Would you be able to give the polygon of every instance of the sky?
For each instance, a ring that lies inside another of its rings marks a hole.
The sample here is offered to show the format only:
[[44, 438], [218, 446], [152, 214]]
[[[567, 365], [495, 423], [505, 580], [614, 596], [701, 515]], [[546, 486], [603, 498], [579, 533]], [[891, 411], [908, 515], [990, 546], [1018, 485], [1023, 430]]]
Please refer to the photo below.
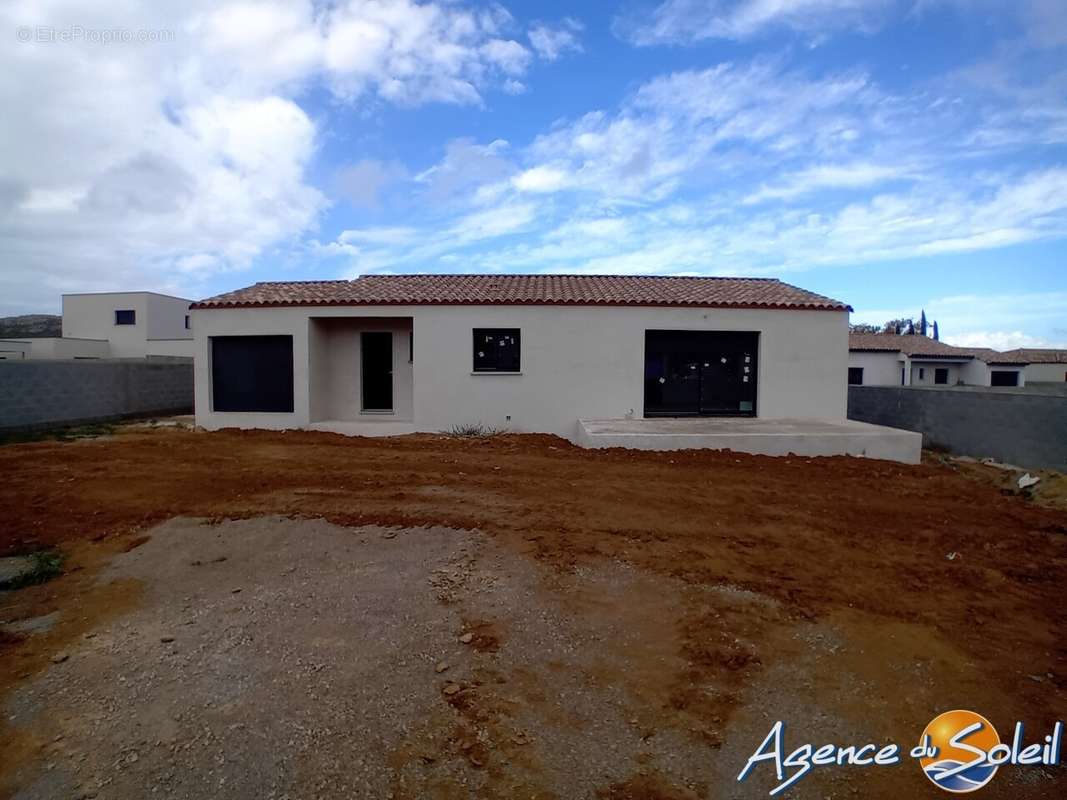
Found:
[[266, 1], [5, 0], [0, 12], [0, 314], [58, 313], [64, 291], [153, 290], [197, 299], [260, 281], [349, 278], [371, 273], [580, 273], [770, 276], [849, 302], [856, 322], [879, 323], [925, 310], [951, 344], [998, 347], [1067, 346], [1067, 17], [1059, 0], [628, 0], [622, 4], [557, 2]]

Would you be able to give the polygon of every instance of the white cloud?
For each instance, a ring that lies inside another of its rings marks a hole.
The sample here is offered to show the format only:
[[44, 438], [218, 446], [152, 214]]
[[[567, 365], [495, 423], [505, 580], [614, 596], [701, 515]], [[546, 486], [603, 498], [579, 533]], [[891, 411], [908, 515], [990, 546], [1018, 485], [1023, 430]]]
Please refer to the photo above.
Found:
[[528, 150], [531, 158], [567, 172], [572, 188], [601, 193], [616, 200], [662, 201], [693, 179], [711, 180], [754, 167], [786, 162], [791, 156], [845, 158], [856, 148], [857, 131], [872, 132], [884, 125], [888, 110], [883, 98], [864, 75], [842, 74], [815, 79], [782, 70], [775, 62], [762, 60], [746, 65], [721, 64], [708, 69], [679, 72], [655, 78], [640, 86], [615, 114], [596, 110], [538, 137]]
[[415, 176], [415, 181], [425, 186], [424, 197], [436, 204], [453, 203], [484, 187], [503, 181], [514, 168], [507, 157], [510, 143], [500, 138], [483, 145], [469, 138], [450, 140], [445, 146], [445, 154], [441, 161]]
[[413, 242], [418, 236], [418, 229], [409, 227], [396, 226], [392, 227], [383, 227], [359, 229], [351, 229], [343, 231], [338, 238], [339, 242], [347, 244], [355, 243], [367, 245], [388, 245], [407, 244]]
[[554, 61], [567, 52], [582, 52], [582, 46], [578, 38], [583, 26], [577, 20], [570, 18], [565, 18], [560, 27], [552, 27], [543, 23], [537, 24], [531, 27], [527, 34], [531, 45], [537, 54], [542, 58], [548, 61]]
[[1030, 335], [1017, 330], [1015, 331], [976, 331], [948, 337], [947, 343], [961, 347], [989, 348], [1000, 351], [1013, 350], [1019, 348], [1058, 348], [1067, 347], [1067, 339], [1054, 340], [1043, 337]]
[[467, 243], [477, 240], [494, 238], [511, 234], [527, 226], [536, 216], [536, 207], [531, 204], [514, 203], [472, 213], [458, 220], [448, 233], [444, 243]]
[[822, 189], [854, 189], [867, 187], [910, 176], [904, 169], [894, 166], [858, 162], [847, 164], [826, 164], [809, 167], [787, 176], [784, 181], [776, 185], [765, 185], [744, 199], [745, 204], [754, 204], [769, 200], [787, 200]]
[[529, 51], [519, 43], [513, 40], [492, 39], [480, 46], [480, 52], [487, 61], [497, 66], [508, 75], [520, 75], [526, 70], [531, 56]]
[[346, 199], [355, 207], [376, 210], [381, 207], [382, 194], [394, 184], [406, 178], [406, 170], [398, 163], [388, 163], [373, 159], [364, 159], [337, 169], [334, 179], [335, 187], [338, 194]]
[[881, 23], [889, 9], [898, 4], [896, 0], [710, 0], [666, 0], [649, 12], [643, 8], [616, 19], [614, 27], [617, 34], [637, 45], [673, 43], [689, 43], [709, 39], [743, 40], [778, 29], [787, 29], [804, 34], [818, 35], [835, 30], [871, 30]]
[[542, 193], [548, 193], [558, 191], [566, 186], [568, 177], [565, 171], [546, 166], [538, 166], [524, 171], [512, 178], [512, 184], [519, 192]]
[[[1067, 347], [1067, 329], [1063, 328], [1062, 321], [1067, 319], [1067, 293], [1060, 291], [981, 295], [969, 294], [929, 298], [916, 297], [916, 307], [908, 309], [857, 309], [852, 321], [881, 324], [890, 319], [916, 316], [921, 308], [925, 310], [928, 320], [938, 320], [941, 340], [956, 346], [969, 347], [987, 347], [998, 350], [1008, 350], [1023, 347]], [[1039, 336], [1023, 331], [1028, 328], [1032, 330], [1047, 330], [1051, 335]]]
[[[357, 106], [366, 115], [383, 101], [409, 106], [427, 102], [479, 104], [488, 90], [518, 91], [532, 52], [516, 40], [523, 33], [502, 7], [479, 8], [457, 2], [416, 3], [409, 0], [343, 0], [328, 4], [302, 0], [221, 3], [208, 0], [163, 4], [132, 0], [111, 7], [88, 0], [26, 2], [0, 5], [0, 27], [13, 37], [0, 51], [0, 103], [9, 115], [0, 131], [0, 236], [5, 240], [4, 269], [0, 277], [0, 305], [12, 312], [55, 308], [61, 291], [138, 287], [194, 295], [213, 274], [246, 267], [278, 247], [287, 247], [316, 226], [328, 200], [311, 182], [310, 170], [323, 138], [325, 119], [313, 119], [293, 100], [313, 86], [325, 86], [339, 102]], [[20, 26], [65, 27], [75, 23], [86, 29], [164, 30], [174, 34], [160, 43], [16, 43], [13, 32]], [[358, 206], [374, 209], [391, 182], [404, 176], [396, 164], [357, 160], [338, 176], [338, 189]]]
[[[427, 219], [420, 241], [368, 249], [359, 255], [379, 268], [455, 269], [523, 271], [773, 275], [828, 266], [848, 266], [988, 249], [1067, 236], [1067, 167], [994, 169], [963, 142], [969, 126], [982, 123], [974, 115], [961, 120], [928, 96], [889, 95], [864, 75], [850, 72], [813, 77], [766, 60], [663, 75], [640, 86], [614, 110], [600, 110], [557, 123], [527, 146], [464, 144], [481, 160], [489, 149], [495, 167], [453, 195], [444, 218]], [[448, 155], [427, 174], [432, 177], [454, 159]]]
[[524, 72], [530, 53], [518, 42], [498, 36], [512, 22], [509, 14], [499, 6], [480, 12], [449, 3], [417, 3], [406, 0], [383, 2], [348, 1], [326, 9], [315, 22], [322, 33], [323, 68], [336, 94], [352, 100], [370, 91], [389, 101], [408, 106], [431, 101], [466, 103], [480, 103], [482, 91]]

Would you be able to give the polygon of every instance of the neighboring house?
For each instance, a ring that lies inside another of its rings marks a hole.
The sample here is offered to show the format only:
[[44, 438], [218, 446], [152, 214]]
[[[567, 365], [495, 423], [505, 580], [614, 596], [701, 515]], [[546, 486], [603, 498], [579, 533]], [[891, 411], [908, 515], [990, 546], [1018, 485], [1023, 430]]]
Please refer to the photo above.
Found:
[[115, 358], [136, 358], [148, 356], [193, 356], [193, 337], [191, 327], [190, 300], [156, 293], [140, 291], [132, 292], [70, 294], [63, 295], [63, 317], [62, 330], [64, 338], [104, 339], [109, 343], [109, 356]]
[[196, 421], [204, 427], [310, 428], [365, 434], [447, 430], [457, 425], [474, 424], [576, 438], [579, 418], [690, 417], [711, 416], [845, 420], [848, 305], [772, 279], [521, 275], [364, 276], [355, 280], [263, 283], [194, 303]]
[[982, 348], [960, 348], [917, 334], [849, 334], [848, 384], [853, 385], [882, 385], [944, 386], [961, 385], [990, 386], [1023, 386], [1026, 381], [1026, 360], [1020, 356]]
[[190, 300], [149, 292], [117, 292], [112, 293], [68, 294], [62, 296], [62, 336], [13, 340], [0, 340], [0, 359], [18, 351], [22, 358], [41, 359], [89, 359], [108, 358], [193, 357], [193, 337], [191, 327]]
[[1025, 378], [1027, 383], [1037, 383], [1048, 382], [1062, 383], [1067, 381], [1067, 350], [1043, 349], [1033, 349], [1025, 348], [1008, 351], [1004, 354], [1013, 356], [1026, 360], [1028, 364], [1025, 369]]

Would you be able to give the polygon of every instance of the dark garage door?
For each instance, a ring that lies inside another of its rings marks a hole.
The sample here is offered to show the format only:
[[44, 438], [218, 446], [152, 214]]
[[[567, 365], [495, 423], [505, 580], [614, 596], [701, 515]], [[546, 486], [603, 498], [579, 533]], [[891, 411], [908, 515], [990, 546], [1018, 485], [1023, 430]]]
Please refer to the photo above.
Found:
[[758, 332], [684, 331], [648, 330], [646, 334], [645, 353], [645, 416], [756, 416]]
[[1018, 372], [1007, 370], [993, 370], [991, 373], [991, 386], [1018, 386]]
[[293, 353], [292, 336], [231, 336], [211, 337], [213, 411], [278, 412], [290, 412], [294, 411], [293, 386]]

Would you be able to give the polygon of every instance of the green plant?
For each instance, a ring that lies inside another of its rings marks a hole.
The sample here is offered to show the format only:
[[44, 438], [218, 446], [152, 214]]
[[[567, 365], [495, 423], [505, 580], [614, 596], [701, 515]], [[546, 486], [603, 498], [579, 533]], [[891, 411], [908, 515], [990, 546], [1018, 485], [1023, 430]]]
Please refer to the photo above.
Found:
[[53, 441], [68, 442], [80, 439], [109, 435], [115, 432], [115, 426], [107, 423], [95, 423], [82, 425], [45, 429], [39, 429], [7, 432], [0, 435], [0, 444], [12, 444], [55, 440]]
[[30, 569], [6, 581], [0, 583], [0, 590], [11, 590], [46, 582], [62, 573], [62, 565], [65, 558], [61, 552], [52, 550], [34, 552], [28, 556], [33, 561]]
[[446, 435], [461, 438], [484, 438], [496, 436], [506, 433], [505, 429], [500, 429], [492, 427], [487, 427], [480, 423], [453, 425], [449, 430], [444, 432]]

